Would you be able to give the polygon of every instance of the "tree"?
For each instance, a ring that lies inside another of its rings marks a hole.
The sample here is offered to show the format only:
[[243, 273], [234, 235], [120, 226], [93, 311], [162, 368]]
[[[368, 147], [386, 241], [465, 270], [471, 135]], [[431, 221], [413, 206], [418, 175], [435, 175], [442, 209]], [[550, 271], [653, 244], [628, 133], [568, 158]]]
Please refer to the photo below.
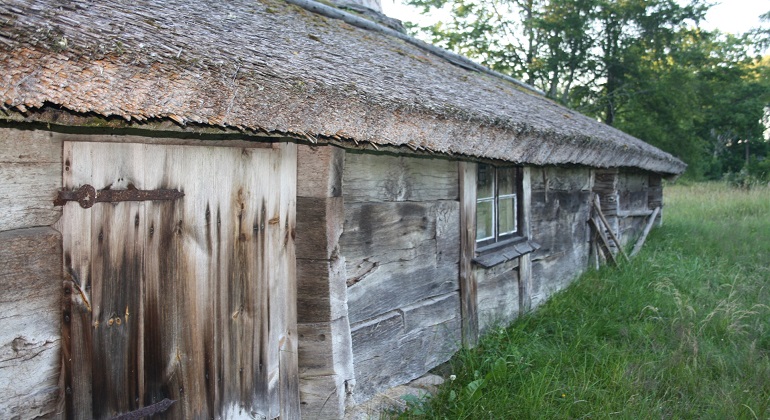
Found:
[[[495, 70], [520, 78], [545, 91], [548, 97], [626, 131], [678, 156], [690, 165], [690, 176], [720, 176], [722, 172], [739, 170], [738, 162], [762, 161], [763, 151], [761, 118], [770, 100], [769, 67], [750, 55], [752, 40], [763, 39], [770, 45], [770, 31], [759, 30], [740, 38], [696, 28], [709, 7], [701, 0], [692, 0], [685, 6], [674, 0], [407, 0], [410, 4], [420, 6], [426, 14], [436, 8], [451, 7], [454, 13], [448, 21], [421, 29], [438, 44], [475, 59]], [[750, 156], [736, 161], [738, 141]], [[764, 17], [770, 22], [770, 12]]]

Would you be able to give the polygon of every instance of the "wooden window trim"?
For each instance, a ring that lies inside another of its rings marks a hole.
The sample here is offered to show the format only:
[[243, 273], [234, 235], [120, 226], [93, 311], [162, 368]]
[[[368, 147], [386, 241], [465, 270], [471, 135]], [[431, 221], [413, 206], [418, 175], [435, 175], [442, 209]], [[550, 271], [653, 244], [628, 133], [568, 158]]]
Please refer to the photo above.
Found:
[[[526, 236], [522, 234], [523, 216], [523, 190], [522, 185], [523, 171], [521, 167], [503, 166], [500, 167], [492, 165], [479, 163], [477, 170], [478, 172], [483, 165], [494, 170], [493, 187], [494, 191], [492, 197], [476, 198], [475, 208], [478, 209], [478, 204], [484, 202], [492, 202], [493, 235], [483, 239], [476, 239], [476, 253], [478, 254], [489, 251], [493, 251], [500, 248], [526, 239]], [[503, 199], [514, 198], [515, 216], [514, 223], [517, 230], [507, 233], [499, 234], [499, 203], [501, 198]], [[515, 193], [499, 195], [498, 169], [504, 168], [514, 168], [515, 180]], [[477, 189], [478, 187], [478, 174], [477, 176]], [[478, 214], [477, 216], [477, 223], [479, 223]]]

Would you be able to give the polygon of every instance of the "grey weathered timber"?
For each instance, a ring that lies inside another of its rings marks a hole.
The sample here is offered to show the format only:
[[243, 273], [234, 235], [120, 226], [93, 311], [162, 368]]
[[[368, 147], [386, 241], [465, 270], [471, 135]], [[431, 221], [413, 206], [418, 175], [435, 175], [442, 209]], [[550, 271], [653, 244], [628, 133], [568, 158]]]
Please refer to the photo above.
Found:
[[438, 202], [421, 203], [403, 202], [386, 203], [359, 203], [346, 205], [345, 230], [340, 240], [341, 248], [346, 260], [348, 279], [348, 304], [351, 323], [355, 323], [432, 296], [443, 294], [458, 289], [457, 261], [438, 261], [438, 244], [447, 241], [456, 241], [457, 233], [447, 230], [437, 231], [437, 210], [446, 210], [448, 205], [458, 210], [455, 205]]
[[521, 288], [518, 268], [520, 259], [517, 258], [488, 269], [477, 266], [472, 272], [477, 286], [476, 294], [479, 331], [484, 332], [494, 326], [506, 325], [520, 314]]
[[0, 208], [3, 212], [0, 222], [0, 231], [22, 228], [52, 225], [61, 215], [61, 209], [52, 205], [61, 184], [61, 142], [53, 138], [49, 132], [38, 130], [24, 130], [4, 127], [0, 127]]
[[298, 212], [296, 239], [296, 251], [298, 258], [307, 259], [331, 259], [338, 253], [338, 242], [343, 229], [344, 218], [343, 197], [330, 197], [320, 198], [299, 196], [297, 200]]
[[297, 277], [298, 291], [297, 300], [298, 322], [303, 323], [327, 322], [347, 316], [347, 288], [345, 282], [345, 269], [344, 260], [336, 258], [329, 260], [318, 260], [298, 259], [297, 270]]
[[277, 386], [279, 395], [279, 408], [277, 413], [270, 413], [288, 419], [301, 417], [301, 404], [299, 388], [298, 359], [297, 298], [298, 298], [295, 244], [297, 226], [296, 219], [297, 193], [297, 166], [298, 154], [297, 145], [292, 143], [278, 143], [273, 145], [274, 153], [280, 156], [278, 166], [277, 181], [279, 185], [278, 200], [278, 229], [272, 229], [273, 239], [271, 259], [274, 263], [271, 267], [269, 286], [271, 295], [275, 297], [275, 303], [284, 307], [276, 311], [267, 310], [271, 317], [277, 316], [283, 318], [267, 324], [271, 330], [270, 343], [278, 347], [278, 370], [279, 382]]
[[479, 331], [478, 286], [472, 265], [472, 261], [475, 256], [476, 226], [476, 212], [477, 164], [469, 162], [459, 162], [458, 174], [460, 189], [460, 246], [459, 283], [461, 303], [463, 346], [472, 347], [477, 343]]
[[580, 171], [576, 174], [576, 167], [559, 167], [555, 166], [533, 167], [529, 166], [527, 167], [531, 172], [531, 186], [532, 190], [543, 191], [585, 191], [590, 190], [592, 185], [591, 174], [589, 171]]
[[294, 256], [293, 247], [296, 145], [285, 144], [272, 148], [249, 149], [106, 143], [64, 142], [64, 187], [72, 188], [85, 183], [119, 189], [130, 183], [141, 189], [176, 188], [186, 192], [183, 200], [171, 202], [123, 202], [84, 209], [73, 202], [65, 205], [61, 224], [64, 240], [65, 287], [72, 290], [68, 311], [72, 319], [63, 331], [70, 356], [64, 385], [73, 391], [67, 394], [67, 416], [101, 418], [129, 412], [167, 398], [178, 401], [168, 413], [180, 417], [237, 416], [246, 410], [270, 417], [299, 415], [298, 391]]
[[648, 222], [629, 256], [633, 257], [640, 252], [646, 239], [646, 238], [654, 224], [657, 218], [658, 213], [660, 209], [659, 207], [656, 207], [650, 217]]
[[629, 258], [624, 249], [623, 245], [614, 232], [610, 224], [607, 219], [604, 215], [601, 209], [601, 205], [599, 197], [595, 195], [595, 199], [593, 203], [593, 206], [599, 219], [603, 223], [603, 227], [604, 227], [620, 253], [628, 263]]
[[320, 146], [298, 145], [297, 197], [313, 197], [324, 198], [342, 196], [342, 172], [345, 156], [345, 151], [339, 147], [331, 146]]
[[60, 302], [66, 291], [62, 288], [61, 265], [61, 234], [52, 228], [43, 227], [0, 232], [0, 326], [0, 371], [4, 380], [0, 382], [0, 418], [31, 418], [53, 416], [57, 409], [58, 385], [61, 361], [61, 343], [60, 326], [65, 314], [61, 313]]
[[[531, 264], [532, 254], [526, 253], [519, 258], [519, 293], [520, 297], [519, 308], [520, 313], [523, 314], [530, 311], [532, 307], [531, 291], [533, 286]], [[521, 214], [522, 232], [525, 237], [531, 238], [532, 232], [531, 226], [532, 220], [532, 207], [531, 203], [532, 199], [532, 170], [529, 166], [522, 169], [522, 196], [521, 205], [522, 209]]]
[[599, 247], [601, 254], [616, 266], [618, 265], [618, 261], [615, 255], [612, 251], [613, 247], [612, 248], [611, 243], [607, 238], [605, 234], [606, 228], [599, 222], [597, 222], [598, 217], [588, 220], [594, 231], [598, 240], [601, 240], [597, 244]]
[[342, 192], [342, 173], [346, 151], [334, 146], [314, 146], [298, 145], [297, 177], [298, 181], [296, 250], [297, 254], [297, 302], [299, 341], [298, 364], [299, 368], [301, 409], [304, 418], [323, 419], [336, 419], [343, 416], [348, 396], [346, 385], [354, 383], [352, 348], [348, 315], [345, 260], [340, 255], [339, 239], [343, 229], [344, 215]]
[[663, 201], [663, 194], [662, 177], [658, 174], [649, 174], [649, 184], [650, 188], [649, 199], [649, 208], [654, 208], [659, 207], [660, 209], [657, 220], [657, 225], [658, 227], [662, 225]]
[[354, 361], [356, 376], [355, 401], [360, 402], [365, 401], [378, 391], [407, 382], [420, 376], [431, 368], [449, 359], [459, 347], [461, 339], [460, 332], [459, 293], [453, 292], [444, 295], [424, 300], [365, 322], [351, 326], [352, 333]]
[[531, 254], [532, 287], [530, 293], [530, 298], [533, 308], [537, 306], [553, 293], [566, 287], [588, 267], [588, 260], [591, 247], [589, 221], [591, 206], [590, 202], [592, 185], [591, 169], [571, 166], [570, 168], [559, 168], [560, 183], [577, 187], [570, 190], [549, 190], [546, 201], [545, 183], [541, 181], [536, 183], [538, 169], [533, 169], [532, 183], [538, 187], [532, 187], [530, 211], [531, 215], [530, 236], [540, 244], [541, 248]]
[[457, 200], [458, 194], [457, 163], [451, 160], [435, 158], [431, 159], [406, 156], [396, 156], [367, 153], [347, 153], [345, 158], [344, 177], [344, 192], [346, 203], [384, 201], [417, 201], [421, 202], [439, 200]]

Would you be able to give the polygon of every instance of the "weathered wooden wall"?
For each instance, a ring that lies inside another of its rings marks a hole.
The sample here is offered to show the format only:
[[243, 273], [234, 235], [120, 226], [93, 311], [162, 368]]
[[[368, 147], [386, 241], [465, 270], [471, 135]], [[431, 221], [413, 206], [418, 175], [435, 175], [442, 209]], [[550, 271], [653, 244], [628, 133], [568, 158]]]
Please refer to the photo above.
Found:
[[61, 342], [60, 333], [62, 283], [60, 274], [61, 262], [61, 235], [49, 226], [0, 232], [0, 326], [0, 418], [31, 418], [50, 415], [55, 412], [57, 402]]
[[0, 225], [0, 418], [30, 418], [55, 416], [58, 411], [59, 379], [61, 359], [61, 337], [60, 333], [62, 288], [61, 271], [61, 235], [49, 226], [61, 216], [61, 209], [52, 205], [57, 190], [61, 185], [61, 141], [45, 131], [0, 127]]
[[458, 349], [460, 343], [459, 256], [459, 239], [458, 163], [449, 160], [348, 152], [345, 156], [342, 191], [345, 202], [344, 230], [340, 240], [340, 250], [345, 259], [348, 305], [352, 339], [354, 367], [357, 385], [353, 395], [355, 402], [365, 401], [377, 392], [413, 379], [446, 360]]
[[532, 167], [531, 172], [532, 201], [531, 206], [531, 237], [542, 247], [532, 254], [532, 271], [533, 287], [532, 296], [533, 306], [536, 306], [557, 291], [567, 286], [588, 267], [590, 231], [587, 222], [590, 212], [589, 202], [593, 181], [591, 169], [583, 167]]
[[343, 416], [348, 394], [354, 386], [353, 361], [348, 313], [345, 262], [339, 251], [339, 239], [343, 229], [344, 215], [342, 191], [342, 171], [345, 155], [344, 149], [332, 146], [313, 147], [300, 145], [298, 149], [297, 202], [297, 226], [296, 243], [298, 286], [297, 306], [298, 310], [300, 397], [303, 417], [315, 419], [335, 419]]
[[294, 244], [295, 219], [296, 145], [276, 144], [274, 148], [233, 148], [125, 143], [64, 142], [64, 186], [69, 189], [88, 183], [97, 188], [123, 189], [132, 184], [138, 189], [177, 188], [186, 195], [175, 201], [148, 201], [124, 203], [100, 203], [86, 210], [74, 203], [66, 204], [60, 225], [64, 240], [65, 290], [71, 290], [72, 298], [64, 310], [63, 345], [70, 353], [64, 364], [68, 418], [109, 418], [167, 399], [176, 400], [168, 415], [181, 418], [236, 417], [250, 415], [293, 418], [299, 415]]
[[519, 258], [508, 261], [487, 269], [474, 264], [473, 273], [477, 288], [477, 295], [478, 319], [480, 332], [484, 334], [490, 327], [506, 325], [519, 316], [520, 304]]
[[649, 208], [650, 199], [649, 174], [642, 172], [624, 170], [619, 172], [618, 177], [618, 187], [617, 187], [619, 214], [618, 221], [618, 231], [621, 242], [626, 246], [633, 243], [645, 227], [648, 216], [645, 214], [652, 209]]

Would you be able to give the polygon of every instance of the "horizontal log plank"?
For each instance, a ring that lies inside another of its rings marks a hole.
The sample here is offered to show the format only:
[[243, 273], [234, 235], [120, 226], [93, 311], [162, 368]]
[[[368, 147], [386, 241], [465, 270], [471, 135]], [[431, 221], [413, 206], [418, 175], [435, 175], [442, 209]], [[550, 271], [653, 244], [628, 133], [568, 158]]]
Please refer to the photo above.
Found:
[[36, 130], [20, 130], [8, 128], [0, 128], [0, 207], [5, 211], [0, 221], [0, 231], [31, 227], [52, 225], [61, 215], [61, 207], [53, 207], [53, 201], [61, 184], [62, 162], [62, 148], [61, 141], [54, 138], [48, 132]]
[[457, 200], [458, 194], [457, 162], [444, 159], [412, 157], [365, 153], [354, 153], [348, 152], [345, 156], [345, 163], [343, 175], [343, 189], [346, 202], [411, 201]]
[[359, 402], [367, 400], [376, 393], [391, 387], [405, 383], [419, 377], [432, 368], [448, 360], [458, 349], [461, 340], [460, 302], [459, 293], [455, 292], [426, 300], [400, 310], [389, 313], [378, 319], [352, 326], [353, 351], [357, 385], [354, 395], [354, 401]]
[[32, 418], [51, 415], [55, 412], [57, 403], [61, 340], [60, 332], [62, 284], [61, 267], [61, 235], [52, 228], [30, 228], [0, 233], [0, 323], [0, 371], [6, 380], [0, 381], [0, 418]]
[[502, 325], [506, 325], [516, 318], [519, 313], [519, 281], [518, 270], [512, 269], [499, 274], [490, 276], [484, 272], [488, 270], [478, 269], [476, 275], [478, 286], [477, 294], [480, 330], [483, 331], [498, 324]]
[[586, 191], [591, 189], [591, 173], [589, 169], [585, 168], [574, 168], [554, 167], [549, 167], [531, 168], [531, 187], [533, 191], [547, 190], [550, 191], [571, 191], [582, 190]]
[[349, 316], [352, 323], [369, 319], [392, 310], [404, 307], [421, 300], [459, 290], [457, 266], [444, 266], [426, 265], [421, 259], [407, 262], [410, 264], [397, 263], [380, 266], [380, 270], [373, 274], [364, 281], [358, 283], [348, 288], [348, 300]]
[[624, 172], [619, 173], [617, 189], [620, 191], [640, 191], [648, 189], [649, 185], [649, 177], [647, 173], [639, 172]]

